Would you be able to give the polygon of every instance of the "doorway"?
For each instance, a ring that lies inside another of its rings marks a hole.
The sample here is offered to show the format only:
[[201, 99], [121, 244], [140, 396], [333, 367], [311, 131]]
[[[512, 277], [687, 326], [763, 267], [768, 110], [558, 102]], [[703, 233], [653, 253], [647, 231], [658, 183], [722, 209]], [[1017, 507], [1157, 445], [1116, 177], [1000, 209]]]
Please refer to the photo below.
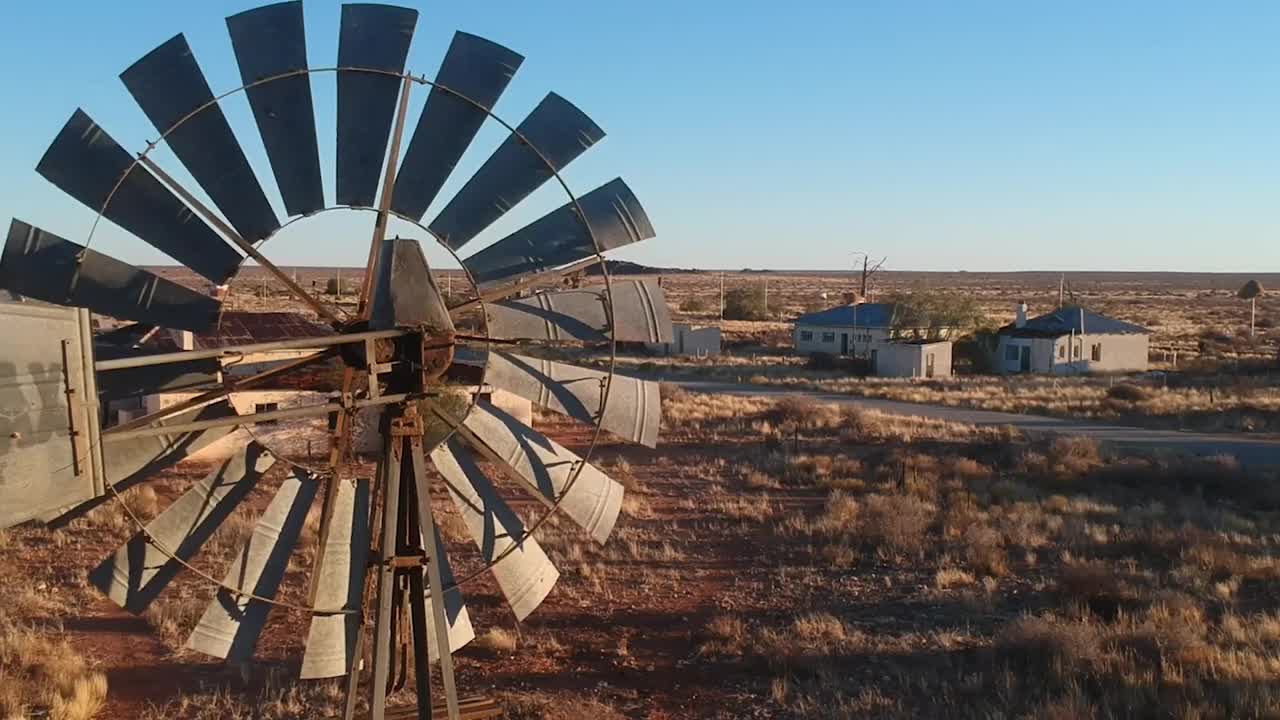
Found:
[[849, 335], [846, 333], [841, 333], [841, 355], [845, 356], [849, 355]]
[[1031, 368], [1031, 348], [1028, 346], [1020, 346], [1020, 372], [1030, 372]]
[[926, 378], [933, 378], [935, 374], [935, 355], [932, 353], [926, 353], [926, 361], [925, 374]]

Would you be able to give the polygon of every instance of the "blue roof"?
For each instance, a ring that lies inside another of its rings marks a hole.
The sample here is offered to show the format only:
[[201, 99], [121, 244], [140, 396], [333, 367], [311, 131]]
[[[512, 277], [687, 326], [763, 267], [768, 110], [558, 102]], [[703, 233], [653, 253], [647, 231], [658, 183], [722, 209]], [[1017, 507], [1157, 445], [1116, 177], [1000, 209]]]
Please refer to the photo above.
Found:
[[794, 322], [798, 325], [806, 325], [849, 328], [854, 327], [888, 328], [892, 326], [895, 303], [863, 303], [856, 305], [844, 305], [800, 316]]
[[1021, 329], [1010, 325], [1002, 328], [1001, 333], [1046, 336], [1055, 337], [1070, 334], [1148, 334], [1152, 331], [1138, 325], [1114, 319], [1080, 307], [1073, 306], [1062, 308], [1053, 312], [1028, 320]]

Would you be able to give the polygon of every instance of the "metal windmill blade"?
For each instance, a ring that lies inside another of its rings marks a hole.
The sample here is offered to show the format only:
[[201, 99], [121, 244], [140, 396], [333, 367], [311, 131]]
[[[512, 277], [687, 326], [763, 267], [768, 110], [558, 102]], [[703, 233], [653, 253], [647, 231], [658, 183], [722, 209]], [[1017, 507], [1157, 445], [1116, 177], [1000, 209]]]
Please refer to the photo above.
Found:
[[[154, 353], [129, 340], [165, 329], [207, 334], [226, 313], [218, 300], [92, 249], [93, 232], [80, 244], [14, 219], [0, 257], [0, 287], [29, 300], [0, 303], [0, 328], [32, 340], [0, 358], [0, 527], [31, 519], [65, 521], [199, 453], [218, 459], [155, 517], [143, 518], [124, 507], [137, 532], [93, 569], [90, 582], [128, 611], [141, 613], [186, 573], [212, 586], [214, 596], [185, 643], [191, 649], [239, 663], [251, 659], [272, 611], [310, 614], [300, 669], [304, 679], [348, 675], [348, 719], [361, 676], [368, 675], [370, 718], [385, 719], [388, 682], [413, 661], [419, 714], [431, 713], [431, 674], [438, 667], [450, 720], [461, 717], [451, 656], [476, 636], [463, 587], [481, 572], [489, 572], [518, 621], [551, 597], [560, 574], [535, 536], [547, 513], [562, 511], [595, 542], [605, 542], [619, 518], [623, 487], [590, 463], [592, 447], [579, 455], [481, 398], [497, 390], [637, 444], [656, 444], [659, 414], [658, 384], [579, 366], [597, 346], [671, 340], [671, 323], [660, 286], [643, 280], [610, 281], [605, 267], [599, 285], [528, 293], [602, 261], [602, 252], [654, 237], [646, 212], [620, 178], [578, 197], [462, 261], [475, 282], [469, 302], [449, 308], [417, 241], [387, 237], [387, 218], [400, 215], [453, 251], [480, 240], [484, 232], [550, 180], [569, 189], [559, 173], [605, 135], [594, 121], [558, 94], [548, 93], [448, 199], [440, 195], [524, 60], [521, 55], [482, 37], [457, 32], [433, 81], [406, 72], [418, 11], [389, 5], [350, 4], [342, 6], [336, 65], [310, 68], [302, 4], [294, 0], [248, 10], [225, 20], [243, 87], [221, 94], [211, 88], [183, 34], [171, 37], [121, 73], [125, 87], [211, 206], [158, 165], [149, 146], [135, 157], [79, 110], [55, 138], [36, 170], [62, 191], [211, 283], [223, 285], [251, 258], [328, 323], [321, 334]], [[282, 228], [268, 191], [223, 112], [222, 98], [244, 92], [287, 216], [304, 216], [350, 206], [377, 209], [359, 305], [349, 319], [332, 312], [267, 259], [258, 247]], [[323, 361], [341, 363], [343, 388], [324, 402], [238, 412], [232, 395]], [[258, 424], [325, 419], [333, 429], [328, 466], [307, 466], [251, 433]], [[312, 74], [336, 77], [335, 206], [326, 207]], [[456, 575], [437, 515], [446, 503], [460, 514], [482, 569]], [[371, 482], [346, 420], [373, 409], [383, 441]], [[247, 512], [254, 517], [253, 532], [227, 563], [202, 552], [216, 532]], [[245, 357], [278, 350], [310, 353], [235, 377], [228, 370]], [[121, 400], [182, 392], [177, 402], [143, 402], [143, 416], [117, 419], [102, 410]], [[316, 498], [322, 498], [315, 556], [297, 552]], [[410, 618], [413, 654], [399, 660], [390, 642], [401, 615]], [[429, 84], [429, 94], [401, 158], [411, 94]], [[455, 320], [479, 305], [488, 337], [455, 329]], [[90, 312], [137, 324], [96, 334]], [[508, 488], [533, 498], [544, 514], [529, 513]], [[543, 346], [557, 346], [558, 360], [543, 358]]]

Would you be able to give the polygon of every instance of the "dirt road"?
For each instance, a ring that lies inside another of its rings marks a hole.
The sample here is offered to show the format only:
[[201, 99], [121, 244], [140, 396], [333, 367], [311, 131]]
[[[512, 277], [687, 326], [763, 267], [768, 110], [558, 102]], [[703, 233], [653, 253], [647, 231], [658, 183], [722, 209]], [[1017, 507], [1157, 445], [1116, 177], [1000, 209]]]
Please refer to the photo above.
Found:
[[1259, 435], [1197, 433], [1116, 425], [1093, 421], [924, 404], [830, 393], [715, 381], [678, 379], [670, 381], [689, 391], [705, 393], [764, 396], [800, 395], [822, 402], [856, 406], [894, 414], [922, 416], [946, 421], [982, 425], [1012, 426], [1025, 433], [1080, 436], [1091, 437], [1120, 452], [1145, 453], [1168, 451], [1196, 456], [1233, 455], [1244, 465], [1280, 464], [1280, 437]]

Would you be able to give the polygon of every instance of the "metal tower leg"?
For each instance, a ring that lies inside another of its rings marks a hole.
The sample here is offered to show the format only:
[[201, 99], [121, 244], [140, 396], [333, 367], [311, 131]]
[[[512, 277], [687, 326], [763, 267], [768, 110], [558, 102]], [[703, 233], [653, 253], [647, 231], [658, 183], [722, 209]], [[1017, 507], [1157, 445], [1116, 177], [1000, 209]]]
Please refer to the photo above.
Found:
[[[369, 720], [385, 720], [388, 683], [394, 665], [392, 637], [394, 599], [399, 590], [399, 578], [407, 576], [420, 720], [430, 720], [432, 716], [428, 635], [430, 628], [426, 614], [426, 584], [430, 586], [432, 623], [439, 650], [439, 660], [449, 720], [461, 719], [451, 656], [441, 571], [435, 542], [436, 532], [431, 508], [425, 456], [422, 442], [423, 422], [412, 410], [405, 416], [391, 420], [384, 458], [379, 465], [378, 474], [381, 479], [382, 521], [377, 572], [376, 612], [373, 630], [373, 668], [369, 689]], [[359, 680], [359, 654], [349, 681], [347, 720], [354, 720], [354, 683]]]

